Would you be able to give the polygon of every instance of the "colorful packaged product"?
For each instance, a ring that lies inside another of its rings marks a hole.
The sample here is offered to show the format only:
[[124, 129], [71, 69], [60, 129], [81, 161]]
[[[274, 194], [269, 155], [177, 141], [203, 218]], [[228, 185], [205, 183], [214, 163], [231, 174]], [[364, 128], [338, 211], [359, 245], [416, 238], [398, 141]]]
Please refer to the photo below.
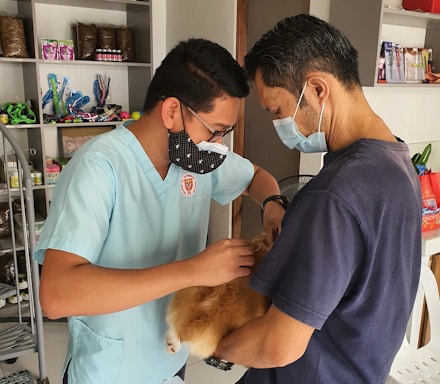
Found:
[[405, 82], [404, 73], [403, 48], [399, 44], [392, 42], [383, 42], [383, 46], [385, 66], [385, 74], [386, 82], [391, 83], [401, 83]]
[[42, 38], [41, 41], [42, 56], [43, 60], [58, 60], [58, 40], [54, 39]]
[[58, 44], [59, 60], [70, 60], [70, 61], [74, 60], [74, 44], [73, 40], [58, 40]]
[[405, 76], [405, 82], [410, 83], [422, 83], [425, 79], [421, 51], [417, 48], [404, 48]]

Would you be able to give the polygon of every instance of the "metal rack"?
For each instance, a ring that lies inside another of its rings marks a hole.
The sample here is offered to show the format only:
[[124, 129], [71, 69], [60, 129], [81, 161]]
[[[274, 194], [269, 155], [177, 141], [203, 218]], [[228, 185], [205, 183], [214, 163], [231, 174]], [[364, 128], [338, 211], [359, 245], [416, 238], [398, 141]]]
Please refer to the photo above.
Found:
[[[13, 304], [12, 316], [7, 317], [13, 317], [12, 325], [0, 332], [0, 361], [16, 359], [25, 354], [38, 352], [39, 370], [39, 377], [36, 383], [43, 384], [49, 383], [45, 370], [45, 356], [43, 336], [43, 316], [39, 301], [39, 267], [32, 257], [36, 239], [35, 234], [35, 217], [31, 174], [27, 160], [16, 140], [5, 124], [0, 123], [0, 155], [3, 161], [3, 173], [5, 181], [0, 190], [1, 197], [9, 204], [10, 237], [0, 239], [0, 257], [12, 254], [13, 263], [14, 285], [0, 283], [0, 299], [6, 299], [17, 296], [17, 304]], [[19, 253], [24, 258], [25, 270], [20, 272], [25, 274], [29, 296], [29, 301], [20, 301], [19, 277]], [[11, 186], [8, 166], [10, 158], [14, 163], [19, 176], [17, 186]], [[15, 229], [19, 225], [23, 230], [23, 237], [17, 236]], [[18, 202], [21, 212], [13, 214], [14, 206]]]

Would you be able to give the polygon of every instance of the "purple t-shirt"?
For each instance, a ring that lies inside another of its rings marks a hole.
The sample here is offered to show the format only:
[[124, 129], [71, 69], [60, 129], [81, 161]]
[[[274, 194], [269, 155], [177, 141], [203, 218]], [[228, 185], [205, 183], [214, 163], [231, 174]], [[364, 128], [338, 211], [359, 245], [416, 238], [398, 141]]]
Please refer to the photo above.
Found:
[[421, 261], [421, 197], [419, 180], [411, 163], [407, 145], [364, 138], [341, 150], [327, 154], [322, 171], [299, 192], [289, 207], [284, 219], [282, 233], [252, 279], [251, 286], [272, 299], [274, 305], [284, 313], [315, 328], [306, 352], [299, 360], [283, 368], [265, 369], [250, 369], [240, 383], [253, 384], [322, 384], [383, 383], [387, 376], [393, 359], [401, 343], [416, 293]]

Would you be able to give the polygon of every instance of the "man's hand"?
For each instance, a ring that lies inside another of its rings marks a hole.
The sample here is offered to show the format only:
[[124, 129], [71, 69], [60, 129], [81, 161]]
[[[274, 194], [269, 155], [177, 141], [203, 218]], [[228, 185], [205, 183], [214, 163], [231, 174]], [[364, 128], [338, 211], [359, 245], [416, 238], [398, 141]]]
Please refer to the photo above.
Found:
[[269, 246], [273, 243], [281, 232], [281, 225], [285, 212], [284, 208], [282, 206], [277, 200], [267, 202], [265, 205], [263, 215], [263, 224], [266, 237], [266, 241]]
[[254, 252], [251, 242], [241, 239], [222, 239], [212, 244], [192, 258], [185, 261], [192, 265], [191, 273], [194, 277], [194, 285], [205, 286], [215, 286], [226, 283], [236, 278], [250, 275], [250, 267], [255, 263]]

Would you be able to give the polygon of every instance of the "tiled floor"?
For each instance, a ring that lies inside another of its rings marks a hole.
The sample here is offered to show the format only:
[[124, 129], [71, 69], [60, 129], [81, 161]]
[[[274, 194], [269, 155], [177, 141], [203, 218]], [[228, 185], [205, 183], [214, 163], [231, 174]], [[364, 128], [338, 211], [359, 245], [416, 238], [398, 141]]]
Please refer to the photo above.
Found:
[[[66, 322], [44, 322], [45, 358], [46, 375], [51, 384], [62, 384], [61, 370], [63, 366], [67, 345], [68, 335]], [[243, 367], [235, 366], [231, 371], [225, 372], [209, 366], [197, 359], [190, 358], [187, 367], [185, 384], [233, 384], [240, 378], [245, 370]], [[16, 372], [23, 370], [28, 370], [36, 379], [40, 376], [37, 353], [20, 356], [15, 363], [11, 364], [4, 362], [0, 362], [0, 377], [4, 377]], [[2, 323], [2, 327], [7, 325]]]

